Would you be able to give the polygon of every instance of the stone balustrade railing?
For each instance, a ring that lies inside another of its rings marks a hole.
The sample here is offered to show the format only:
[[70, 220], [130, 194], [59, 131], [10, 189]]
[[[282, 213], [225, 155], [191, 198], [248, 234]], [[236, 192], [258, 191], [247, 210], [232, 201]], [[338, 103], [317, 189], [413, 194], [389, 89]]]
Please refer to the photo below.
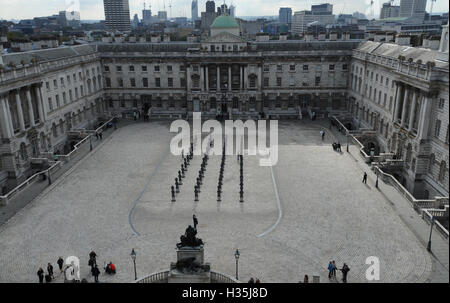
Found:
[[51, 164], [50, 168], [47, 169], [37, 173], [33, 175], [22, 183], [3, 196], [0, 196], [0, 206], [4, 206], [7, 205], [10, 199], [26, 189], [33, 184], [39, 180], [42, 180], [43, 176], [44, 175], [50, 177], [52, 173], [60, 169], [62, 165], [63, 164], [59, 161], [53, 162], [55, 161], [49, 161]]
[[[448, 217], [449, 215], [449, 207], [448, 205], [443, 209], [423, 209], [422, 212], [422, 217], [427, 223], [431, 224], [433, 218], [440, 217]], [[444, 238], [448, 239], [449, 237], [449, 231], [437, 220], [434, 221], [434, 226], [440, 233]]]
[[[157, 272], [143, 278], [136, 280], [135, 283], [168, 283], [169, 271], [160, 271], [162, 272]], [[210, 272], [211, 282], [212, 283], [241, 283], [241, 282], [228, 275], [212, 271]]]

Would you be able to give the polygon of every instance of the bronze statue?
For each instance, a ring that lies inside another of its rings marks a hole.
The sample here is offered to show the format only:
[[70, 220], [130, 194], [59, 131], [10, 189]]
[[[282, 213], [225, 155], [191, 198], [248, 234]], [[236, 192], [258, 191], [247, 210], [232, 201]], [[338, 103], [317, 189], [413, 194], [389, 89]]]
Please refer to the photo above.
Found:
[[204, 242], [200, 239], [196, 237], [197, 233], [196, 229], [195, 229], [190, 225], [189, 225], [185, 232], [185, 234], [180, 237], [180, 243], [177, 244], [177, 248], [188, 247], [196, 247], [203, 246]]

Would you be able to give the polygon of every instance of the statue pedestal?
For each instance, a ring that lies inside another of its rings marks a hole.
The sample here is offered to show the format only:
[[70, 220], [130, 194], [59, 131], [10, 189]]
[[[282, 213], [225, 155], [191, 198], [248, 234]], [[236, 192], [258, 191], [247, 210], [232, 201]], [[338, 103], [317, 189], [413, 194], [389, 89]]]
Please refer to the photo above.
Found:
[[197, 268], [193, 270], [189, 270], [189, 267], [185, 267], [181, 269], [177, 267], [177, 263], [171, 263], [169, 275], [168, 279], [168, 283], [211, 283], [210, 267], [210, 263], [204, 263], [204, 251], [203, 247], [183, 247], [178, 249], [177, 250], [177, 261], [182, 262], [187, 259], [194, 258], [195, 263], [201, 266], [201, 270]]

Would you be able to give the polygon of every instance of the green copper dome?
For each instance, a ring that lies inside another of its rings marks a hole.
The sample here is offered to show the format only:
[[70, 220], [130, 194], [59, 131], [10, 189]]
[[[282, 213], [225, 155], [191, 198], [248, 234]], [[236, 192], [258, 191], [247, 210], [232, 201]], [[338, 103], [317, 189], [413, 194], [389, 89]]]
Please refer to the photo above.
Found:
[[211, 26], [211, 28], [239, 28], [239, 26], [236, 20], [232, 16], [226, 15], [222, 15], [216, 18]]

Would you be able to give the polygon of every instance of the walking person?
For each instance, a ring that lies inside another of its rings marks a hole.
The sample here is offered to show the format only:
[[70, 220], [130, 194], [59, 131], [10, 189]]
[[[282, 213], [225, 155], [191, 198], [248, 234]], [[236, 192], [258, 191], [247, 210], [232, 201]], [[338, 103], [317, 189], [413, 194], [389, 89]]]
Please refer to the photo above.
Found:
[[99, 140], [99, 135], [97, 131], [95, 134], [97, 140]]
[[309, 283], [309, 278], [307, 274], [306, 276], [305, 274], [303, 283]]
[[102, 139], [102, 132], [99, 132], [99, 135], [101, 141]]
[[329, 274], [328, 275], [329, 279], [331, 279], [333, 271], [333, 265], [331, 261], [330, 261], [328, 265]]
[[63, 272], [63, 268], [64, 260], [63, 261], [62, 257], [58, 257], [60, 258], [57, 260], [58, 267], [59, 265], [60, 272]]
[[48, 262], [47, 270], [48, 274], [51, 278], [52, 279], [54, 279], [53, 267], [50, 262], [49, 264]]
[[333, 259], [332, 264], [333, 268], [332, 273], [332, 277], [333, 275], [336, 279], [336, 275], [337, 267], [335, 262]]
[[366, 172], [364, 172], [362, 183], [367, 184], [367, 176], [368, 176]]
[[320, 132], [322, 140], [323, 141], [324, 141], [325, 135], [325, 133], [322, 129]]
[[135, 110], [133, 113], [134, 121], [137, 121], [137, 114]]
[[44, 270], [41, 268], [40, 267], [37, 273], [37, 274], [39, 278], [39, 283], [43, 283], [44, 279]]
[[197, 230], [198, 220], [196, 216], [195, 215], [194, 213], [193, 217], [194, 229]]
[[343, 277], [342, 279], [343, 283], [347, 283], [347, 275], [350, 270], [350, 269], [346, 263], [345, 264], [344, 262], [342, 270], [341, 268], [340, 270], [342, 271]]
[[97, 265], [95, 263], [94, 269], [93, 267], [92, 273], [94, 277], [96, 283], [98, 283], [99, 282], [98, 277], [100, 273], [100, 270], [99, 270]]

